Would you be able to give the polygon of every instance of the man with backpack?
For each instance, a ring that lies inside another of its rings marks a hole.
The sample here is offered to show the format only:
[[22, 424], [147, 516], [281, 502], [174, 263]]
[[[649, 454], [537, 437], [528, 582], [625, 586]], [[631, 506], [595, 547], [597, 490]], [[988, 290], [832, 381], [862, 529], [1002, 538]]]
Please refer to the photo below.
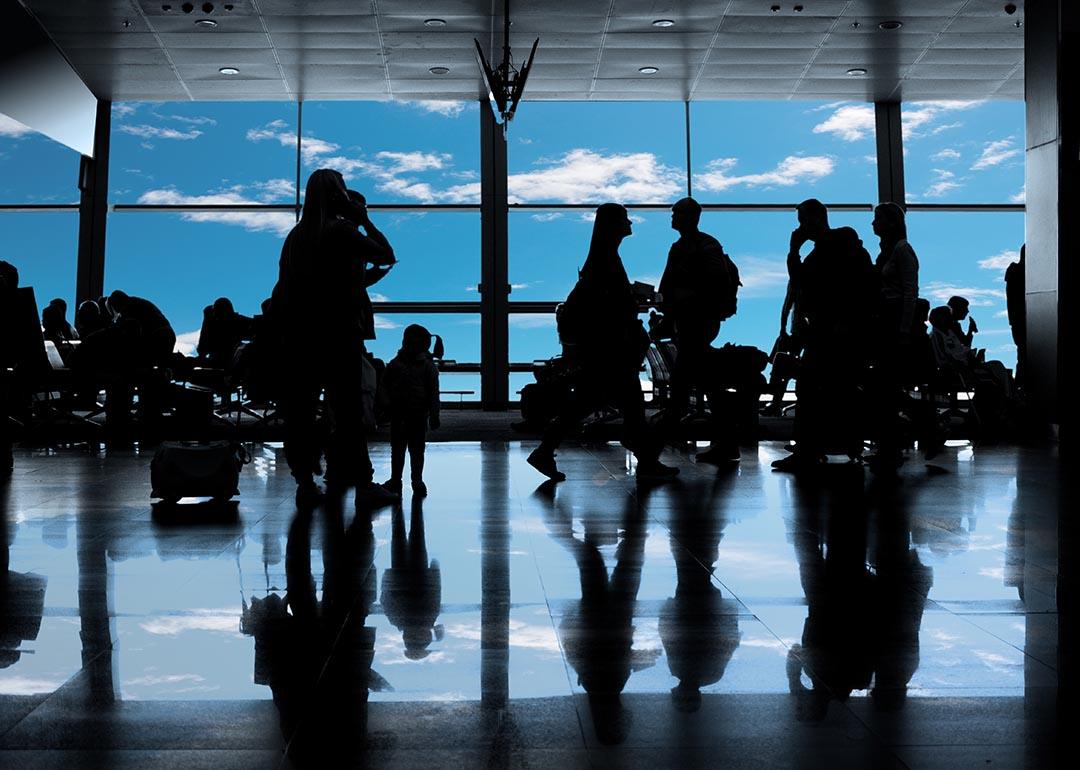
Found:
[[[671, 432], [687, 412], [691, 387], [695, 385], [707, 386], [710, 346], [718, 333], [722, 322], [735, 314], [740, 281], [737, 267], [714, 237], [699, 230], [702, 208], [696, 200], [687, 196], [673, 204], [671, 227], [681, 235], [671, 247], [660, 283], [661, 309], [674, 331], [676, 359], [671, 378], [671, 395], [665, 415], [666, 428]], [[697, 457], [698, 461], [720, 464], [739, 461], [738, 443], [732, 437], [728, 437]], [[716, 423], [720, 403], [711, 403]]]

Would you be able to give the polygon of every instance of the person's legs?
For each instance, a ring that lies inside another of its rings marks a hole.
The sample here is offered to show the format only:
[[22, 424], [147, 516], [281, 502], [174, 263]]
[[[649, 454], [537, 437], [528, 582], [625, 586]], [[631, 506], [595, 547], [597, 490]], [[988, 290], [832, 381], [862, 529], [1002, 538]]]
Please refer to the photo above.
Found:
[[374, 472], [369, 456], [360, 403], [362, 347], [358, 350], [346, 352], [329, 375], [326, 392], [327, 405], [330, 413], [332, 427], [326, 455], [327, 461], [327, 478], [339, 484], [364, 488], [371, 485]]
[[402, 417], [396, 415], [391, 418], [390, 434], [391, 454], [391, 477], [386, 486], [400, 489], [405, 461], [405, 456], [407, 445], [406, 424]]
[[293, 476], [299, 484], [313, 483], [317, 445], [315, 437], [316, 425], [316, 413], [320, 388], [317, 382], [297, 377], [284, 384], [279, 405], [280, 412], [284, 423], [284, 447], [286, 460]]
[[658, 460], [663, 446], [662, 438], [655, 430], [651, 429], [646, 420], [644, 397], [637, 371], [626, 371], [614, 375], [610, 383], [612, 402], [620, 411], [623, 421], [623, 445], [633, 452], [638, 461], [637, 475], [640, 480], [669, 478], [678, 474], [678, 469], [665, 465]]
[[411, 474], [411, 480], [414, 485], [423, 484], [423, 473], [425, 457], [427, 422], [426, 415], [410, 420], [407, 435]]
[[549, 422], [543, 433], [540, 445], [527, 457], [527, 462], [543, 474], [556, 481], [565, 480], [565, 475], [558, 470], [555, 460], [555, 451], [566, 437], [580, 422], [595, 402], [596, 383], [593, 374], [582, 371], [555, 418]]

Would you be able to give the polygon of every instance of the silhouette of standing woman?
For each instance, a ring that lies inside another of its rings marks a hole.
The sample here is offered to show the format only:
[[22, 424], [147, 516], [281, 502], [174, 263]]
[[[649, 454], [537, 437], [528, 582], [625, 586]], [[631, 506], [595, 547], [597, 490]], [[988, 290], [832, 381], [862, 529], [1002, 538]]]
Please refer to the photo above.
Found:
[[606, 203], [597, 208], [589, 252], [576, 285], [558, 313], [558, 328], [565, 355], [578, 371], [572, 396], [546, 430], [540, 446], [529, 455], [528, 462], [549, 478], [560, 481], [566, 478], [557, 468], [554, 451], [571, 429], [593, 410], [608, 405], [617, 407], [623, 419], [623, 445], [634, 452], [638, 460], [637, 474], [640, 480], [669, 478], [678, 474], [678, 469], [663, 465], [658, 459], [662, 445], [646, 426], [644, 399], [638, 373], [649, 344], [649, 338], [638, 317], [638, 307], [618, 250], [623, 239], [632, 234], [631, 222], [624, 207], [614, 203]]
[[297, 501], [300, 505], [314, 503], [322, 493], [313, 479], [318, 469], [321, 446], [315, 428], [320, 391], [325, 390], [325, 401], [332, 427], [326, 450], [326, 484], [340, 488], [357, 486], [357, 505], [375, 506], [387, 504], [398, 497], [372, 482], [373, 472], [362, 427], [360, 395], [364, 340], [373, 338], [373, 319], [366, 291], [366, 266], [385, 267], [396, 262], [392, 247], [382, 233], [372, 224], [361, 196], [350, 196], [340, 172], [320, 168], [309, 176], [301, 219], [284, 242], [279, 267], [279, 278], [272, 297], [273, 322], [278, 326], [284, 347], [284, 387], [280, 405], [285, 424], [285, 455], [298, 486]]

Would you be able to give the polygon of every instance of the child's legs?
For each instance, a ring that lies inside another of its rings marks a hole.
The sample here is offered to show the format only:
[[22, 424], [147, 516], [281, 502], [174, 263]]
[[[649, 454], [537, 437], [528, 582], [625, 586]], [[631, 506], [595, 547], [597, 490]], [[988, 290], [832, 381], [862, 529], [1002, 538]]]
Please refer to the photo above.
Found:
[[391, 447], [391, 479], [399, 482], [402, 478], [405, 460], [406, 449], [409, 444], [407, 423], [403, 418], [395, 416], [391, 421], [390, 441]]
[[410, 418], [408, 425], [408, 449], [410, 458], [411, 476], [413, 482], [422, 481], [425, 455], [427, 423], [426, 415], [419, 418]]

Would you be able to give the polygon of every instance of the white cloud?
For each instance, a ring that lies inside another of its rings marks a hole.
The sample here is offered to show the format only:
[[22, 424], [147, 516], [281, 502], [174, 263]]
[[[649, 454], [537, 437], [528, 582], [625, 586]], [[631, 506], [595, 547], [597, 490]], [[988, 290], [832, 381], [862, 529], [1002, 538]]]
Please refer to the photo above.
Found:
[[937, 161], [960, 159], [961, 155], [957, 150], [950, 148], [946, 148], [932, 155], [930, 159]]
[[1003, 289], [965, 287], [957, 286], [943, 282], [935, 281], [923, 287], [921, 294], [944, 303], [952, 296], [959, 296], [967, 298], [972, 306], [991, 306], [1005, 299], [1005, 293]]
[[999, 165], [1007, 160], [1020, 154], [1020, 149], [1013, 146], [1014, 139], [1010, 137], [1005, 139], [993, 141], [986, 144], [980, 156], [971, 167], [971, 170], [982, 170]]
[[256, 183], [252, 187], [258, 191], [257, 195], [261, 201], [269, 203], [277, 200], [286, 199], [291, 199], [295, 200], [295, 187], [293, 179], [279, 178]]
[[551, 222], [562, 218], [563, 214], [560, 212], [545, 212], [531, 215], [531, 219], [538, 222]]
[[400, 328], [400, 324], [391, 320], [385, 316], [375, 315], [374, 320], [375, 329], [390, 330]]
[[738, 267], [742, 286], [739, 297], [771, 297], [783, 294], [789, 278], [785, 260], [781, 259], [750, 256], [738, 257], [733, 257]]
[[176, 335], [176, 343], [174, 347], [174, 352], [187, 356], [193, 356], [196, 354], [197, 346], [200, 334], [200, 329], [183, 333]]
[[[250, 129], [246, 132], [247, 140], [255, 142], [266, 140], [277, 141], [281, 146], [295, 148], [297, 139], [296, 134], [284, 120], [278, 119], [270, 122], [260, 128]], [[335, 152], [339, 149], [339, 145], [311, 136], [303, 136], [301, 143], [301, 156], [304, 163], [309, 164], [315, 164], [320, 162], [322, 157]]]
[[929, 133], [935, 136], [950, 130], [962, 127], [964, 122], [952, 122], [954, 123], [943, 124], [932, 129]]
[[190, 129], [183, 131], [168, 127], [161, 127], [142, 124], [138, 125], [119, 125], [120, 132], [146, 139], [158, 139], [187, 141], [195, 139], [202, 135], [202, 131], [195, 129]]
[[470, 103], [454, 100], [412, 100], [402, 102], [403, 104], [420, 109], [426, 112], [438, 114], [444, 117], [455, 118], [461, 115], [470, 105]]
[[554, 160], [540, 161], [538, 169], [510, 175], [508, 179], [509, 197], [514, 203], [548, 200], [570, 203], [583, 203], [599, 199], [616, 201], [627, 200], [638, 202], [666, 202], [679, 195], [684, 190], [680, 171], [665, 165], [652, 153], [618, 153], [607, 155], [588, 149], [573, 149]]
[[873, 135], [875, 127], [875, 112], [873, 107], [864, 105], [849, 105], [840, 107], [824, 121], [812, 129], [814, 133], [829, 133], [846, 141], [857, 141]]
[[729, 173], [737, 163], [737, 159], [725, 158], [712, 161], [707, 165], [707, 171], [698, 177], [698, 184], [704, 190], [723, 191], [736, 186], [756, 187], [791, 186], [805, 182], [813, 183], [831, 174], [834, 168], [834, 160], [828, 156], [788, 156], [778, 163], [774, 169], [759, 174], [733, 175]]
[[554, 314], [512, 314], [509, 318], [509, 324], [516, 328], [525, 329], [548, 328], [554, 328], [556, 324]]
[[1021, 187], [1021, 188], [1018, 192], [1010, 197], [1010, 202], [1015, 203], [1019, 203], [1021, 204], [1026, 203], [1026, 184]]
[[217, 125], [217, 121], [215, 119], [205, 116], [196, 116], [192, 117], [172, 114], [172, 115], [168, 116], [168, 119], [191, 125]]
[[924, 197], [933, 198], [941, 197], [947, 193], [960, 188], [963, 186], [956, 178], [955, 173], [942, 169], [932, 169], [934, 176], [930, 185], [924, 193]]
[[983, 269], [992, 270], [1004, 270], [1011, 264], [1019, 260], [1019, 250], [1004, 250], [998, 254], [979, 261], [979, 267]]
[[3, 114], [0, 114], [0, 137], [17, 138], [34, 133], [32, 129], [17, 121]]
[[[184, 212], [180, 215], [185, 221], [198, 222], [213, 222], [241, 226], [251, 232], [271, 232], [281, 237], [285, 237], [295, 224], [295, 216], [289, 212], [275, 212], [223, 211], [221, 212]], [[173, 188], [148, 190], [139, 197], [138, 203], [153, 205], [221, 205], [226, 204], [255, 205], [261, 202], [245, 195], [235, 189], [201, 195], [186, 195]]]
[[135, 113], [137, 110], [138, 105], [131, 103], [114, 103], [112, 106], [112, 116], [121, 118], [129, 116]]

